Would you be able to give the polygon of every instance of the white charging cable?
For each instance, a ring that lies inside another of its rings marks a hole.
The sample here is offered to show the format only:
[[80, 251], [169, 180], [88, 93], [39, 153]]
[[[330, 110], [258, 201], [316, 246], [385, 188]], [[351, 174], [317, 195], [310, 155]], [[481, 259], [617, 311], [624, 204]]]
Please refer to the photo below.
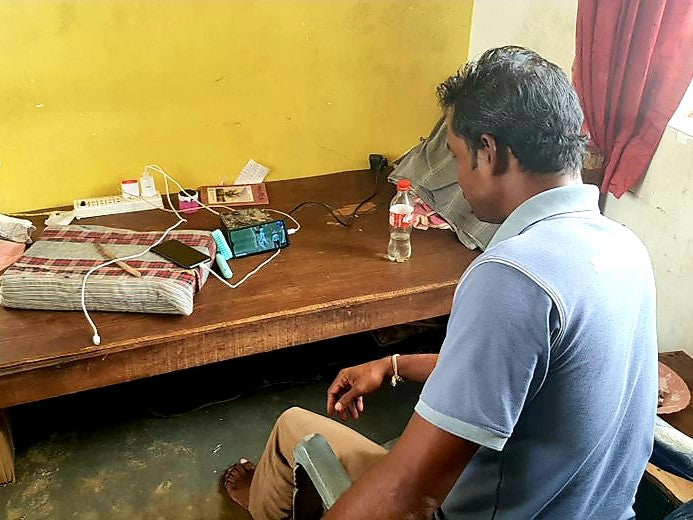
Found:
[[[169, 204], [172, 208], [174, 207], [172, 202], [170, 198], [170, 192], [168, 186], [168, 180], [170, 180], [182, 191], [187, 191], [178, 181], [173, 178], [157, 165], [146, 165], [143, 173], [147, 173], [150, 169], [151, 170], [160, 174], [164, 177], [166, 189], [166, 193]], [[215, 215], [219, 216], [219, 212], [215, 210], [211, 207], [205, 204], [198, 200], [197, 203], [202, 207], [206, 209]]]
[[86, 307], [86, 287], [89, 276], [90, 276], [99, 269], [119, 262], [131, 260], [140, 257], [149, 252], [151, 248], [156, 246], [163, 242], [167, 235], [176, 228], [186, 221], [185, 219], [180, 219], [173, 225], [167, 229], [157, 241], [143, 251], [135, 254], [113, 259], [91, 268], [84, 276], [82, 283], [81, 294], [81, 304], [83, 312], [94, 333], [92, 340], [93, 340], [94, 345], [99, 345], [101, 340], [98, 330]]
[[[93, 273], [102, 268], [119, 262], [131, 260], [142, 256], [146, 254], [154, 247], [163, 242], [170, 232], [178, 227], [187, 221], [174, 207], [170, 198], [170, 192], [168, 183], [169, 175], [165, 172], [160, 167], [156, 166], [156, 170], [163, 175], [166, 189], [166, 195], [173, 212], [179, 220], [164, 231], [158, 240], [139, 253], [111, 259], [88, 270], [82, 281], [81, 294], [81, 304], [82, 310], [86, 318], [94, 333], [92, 338], [93, 344], [99, 346], [101, 339], [97, 327], [90, 315], [86, 305], [86, 290], [88, 279]], [[145, 173], [150, 166], [146, 166]], [[179, 183], [171, 178], [172, 182]]]
[[[86, 288], [88, 279], [93, 273], [102, 268], [119, 262], [131, 260], [145, 255], [154, 247], [162, 243], [169, 233], [187, 221], [175, 207], [170, 197], [169, 180], [175, 184], [181, 191], [185, 191], [181, 184], [157, 165], [146, 165], [143, 173], [147, 174], [150, 170], [163, 175], [167, 200], [171, 209], [159, 208], [165, 211], [174, 213], [179, 220], [163, 232], [159, 239], [144, 250], [138, 253], [112, 259], [89, 269], [82, 280], [81, 295], [81, 308], [94, 333], [92, 338], [93, 344], [99, 346], [101, 339], [98, 330], [86, 307]], [[238, 283], [230, 284], [205, 264], [200, 264], [227, 286], [233, 289], [238, 287], [277, 257], [282, 249], [278, 249], [275, 253], [247, 274]], [[300, 228], [300, 223], [292, 216], [279, 210], [267, 208], [268, 210], [288, 216], [296, 224], [296, 228], [287, 230], [288, 234], [295, 234]], [[199, 205], [218, 216], [221, 214], [198, 200]], [[226, 206], [218, 206], [229, 210], [234, 210]]]
[[[182, 191], [187, 191], [181, 184], [169, 175], [157, 165], [146, 165], [143, 173], [147, 173], [150, 170], [160, 174], [164, 177], [166, 188], [166, 193], [169, 204], [173, 212], [177, 214], [181, 218], [177, 211], [176, 211], [170, 198], [170, 193], [167, 180], [171, 180]], [[297, 233], [300, 229], [301, 226], [295, 217], [285, 212], [272, 208], [265, 208], [265, 210], [280, 214], [292, 220], [296, 227], [288, 229], [287, 232], [290, 235]], [[197, 204], [214, 214], [220, 217], [220, 213], [212, 208], [222, 208], [232, 212], [236, 210], [228, 206], [216, 204], [210, 205], [205, 204], [198, 200]]]
[[[291, 236], [300, 230], [301, 226], [297, 219], [288, 213], [272, 208], [264, 208], [264, 211], [268, 211], [283, 215], [291, 220], [297, 227], [287, 229], [287, 233]], [[161, 211], [173, 213], [179, 213], [173, 209], [162, 208], [158, 206], [144, 197], [132, 195], [130, 196], [138, 199]], [[238, 210], [227, 206], [214, 204], [204, 207], [212, 212], [212, 208], [222, 208], [233, 212]], [[215, 215], [220, 215], [218, 212], [214, 211]]]
[[[300, 223], [294, 217], [288, 213], [276, 209], [270, 208], [264, 208], [264, 211], [268, 211], [283, 215], [287, 217], [292, 220], [296, 227], [287, 229], [287, 233], [290, 235], [297, 233], [301, 227]], [[215, 204], [216, 205], [212, 205], [207, 209], [216, 208], [222, 208], [233, 212], [237, 211], [237, 210], [228, 206]], [[220, 213], [214, 212], [218, 215]]]
[[273, 255], [268, 258], [247, 274], [243, 277], [240, 281], [233, 284], [230, 283], [215, 272], [210, 267], [205, 264], [199, 264], [206, 269], [214, 276], [227, 286], [232, 289], [236, 289], [252, 276], [268, 264], [273, 260], [281, 253], [281, 249], [277, 249]]
[[267, 211], [269, 211], [277, 213], [285, 216], [292, 220], [296, 226], [295, 228], [291, 228], [286, 231], [290, 235], [297, 233], [300, 230], [301, 226], [299, 222], [291, 215], [285, 212], [271, 208], [267, 208]]

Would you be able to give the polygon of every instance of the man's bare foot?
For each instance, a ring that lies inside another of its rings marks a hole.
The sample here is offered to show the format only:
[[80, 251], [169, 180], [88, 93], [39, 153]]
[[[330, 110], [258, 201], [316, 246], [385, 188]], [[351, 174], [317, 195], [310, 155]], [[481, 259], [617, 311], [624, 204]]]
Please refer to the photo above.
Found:
[[251, 483], [256, 469], [255, 465], [245, 459], [241, 459], [239, 463], [234, 464], [226, 470], [222, 478], [222, 483], [226, 491], [231, 499], [246, 510], [249, 508], [249, 492]]

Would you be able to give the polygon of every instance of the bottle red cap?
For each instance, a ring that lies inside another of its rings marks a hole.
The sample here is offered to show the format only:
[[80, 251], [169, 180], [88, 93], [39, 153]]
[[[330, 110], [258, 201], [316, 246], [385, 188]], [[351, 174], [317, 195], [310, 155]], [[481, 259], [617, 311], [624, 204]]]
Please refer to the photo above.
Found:
[[411, 181], [406, 179], [400, 179], [397, 184], [397, 187], [398, 191], [409, 191], [411, 188]]

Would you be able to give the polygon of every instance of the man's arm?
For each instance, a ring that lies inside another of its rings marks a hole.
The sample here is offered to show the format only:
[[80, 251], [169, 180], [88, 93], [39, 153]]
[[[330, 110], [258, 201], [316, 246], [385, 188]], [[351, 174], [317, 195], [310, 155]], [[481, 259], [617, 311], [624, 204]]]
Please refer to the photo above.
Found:
[[527, 275], [513, 267], [500, 262], [488, 261], [478, 265], [468, 272], [460, 285], [439, 359], [427, 380], [414, 414], [403, 435], [390, 454], [356, 482], [329, 513], [327, 518], [426, 519], [443, 501], [479, 446], [498, 451], [502, 450], [513, 431], [528, 398], [540, 389], [547, 374], [550, 340], [560, 328], [559, 315], [552, 312], [553, 302], [549, 295]]
[[443, 501], [478, 448], [477, 444], [445, 432], [414, 413], [402, 436], [389, 454], [355, 483], [337, 502], [324, 518], [328, 520], [346, 519], [399, 520], [405, 518], [413, 520], [428, 520]]
[[[413, 355], [402, 355], [398, 357], [397, 362], [399, 375], [407, 380], [423, 383], [425, 383], [435, 367], [438, 358], [438, 354], [415, 354]], [[391, 358], [385, 358], [390, 360], [390, 371], [389, 376], [392, 377], [393, 373]]]
[[[394, 374], [392, 360], [390, 356], [378, 360], [341, 370], [328, 390], [327, 401], [327, 415], [332, 415], [336, 412], [343, 421], [350, 416], [357, 420], [364, 410], [363, 397], [379, 389], [385, 381], [390, 379]], [[417, 355], [398, 356], [398, 374], [405, 379], [420, 382], [425, 382], [432, 372], [437, 361], [438, 354], [417, 354]]]

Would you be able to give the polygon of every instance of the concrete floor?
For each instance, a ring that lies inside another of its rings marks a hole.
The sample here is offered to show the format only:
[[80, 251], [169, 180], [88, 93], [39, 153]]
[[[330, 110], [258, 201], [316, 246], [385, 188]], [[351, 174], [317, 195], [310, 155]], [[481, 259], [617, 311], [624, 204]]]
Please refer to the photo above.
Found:
[[[218, 481], [225, 468], [243, 456], [257, 461], [270, 430], [279, 413], [292, 406], [300, 406], [324, 414], [326, 389], [339, 368], [388, 353], [363, 336], [277, 352], [19, 407], [11, 410], [17, 453], [17, 483], [0, 490], [0, 518], [9, 520], [60, 519], [238, 519], [247, 518], [220, 493]], [[386, 388], [366, 400], [367, 414], [353, 426], [379, 444], [399, 435], [410, 416], [421, 386], [406, 383], [396, 389]]]

